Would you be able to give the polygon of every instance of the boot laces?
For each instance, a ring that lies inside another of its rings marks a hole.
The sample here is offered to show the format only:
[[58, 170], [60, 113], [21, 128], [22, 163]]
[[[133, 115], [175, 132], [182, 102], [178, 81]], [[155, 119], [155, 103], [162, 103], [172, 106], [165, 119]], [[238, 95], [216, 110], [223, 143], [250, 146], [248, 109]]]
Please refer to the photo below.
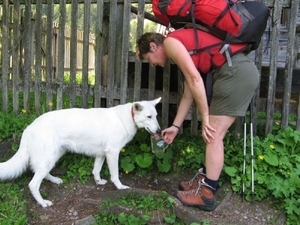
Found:
[[201, 194], [201, 186], [205, 184], [200, 180], [198, 182], [198, 187], [195, 189], [187, 191], [184, 191], [184, 193], [185, 195], [194, 194], [195, 196], [199, 194]]
[[197, 172], [194, 176], [188, 183], [191, 187], [193, 183], [195, 181], [199, 181], [198, 174], [199, 176], [200, 172]]

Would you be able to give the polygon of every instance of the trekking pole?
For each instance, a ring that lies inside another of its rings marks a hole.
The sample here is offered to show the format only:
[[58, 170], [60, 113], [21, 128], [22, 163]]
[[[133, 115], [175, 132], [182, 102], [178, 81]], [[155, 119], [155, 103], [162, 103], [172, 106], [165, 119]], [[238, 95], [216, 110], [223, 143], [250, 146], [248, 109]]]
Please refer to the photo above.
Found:
[[251, 149], [251, 179], [252, 193], [251, 191], [252, 200], [252, 202], [255, 194], [254, 191], [254, 154], [253, 137], [253, 131], [252, 114], [252, 101], [251, 99], [250, 106], [250, 133]]
[[[247, 132], [246, 118], [246, 114], [244, 117], [244, 153], [243, 157], [244, 155], [243, 160], [244, 160], [243, 165], [243, 175], [245, 175], [246, 169], [246, 141], [247, 137], [246, 130]], [[245, 195], [245, 186], [244, 179], [243, 177], [242, 190], [242, 201], [244, 201]]]

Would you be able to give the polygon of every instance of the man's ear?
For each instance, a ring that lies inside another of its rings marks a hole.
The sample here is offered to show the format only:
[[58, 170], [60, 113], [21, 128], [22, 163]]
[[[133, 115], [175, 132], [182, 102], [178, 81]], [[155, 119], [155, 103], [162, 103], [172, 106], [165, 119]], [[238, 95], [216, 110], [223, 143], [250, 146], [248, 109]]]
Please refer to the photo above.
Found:
[[154, 42], [150, 42], [150, 51], [154, 52], [155, 50], [156, 52], [157, 46]]

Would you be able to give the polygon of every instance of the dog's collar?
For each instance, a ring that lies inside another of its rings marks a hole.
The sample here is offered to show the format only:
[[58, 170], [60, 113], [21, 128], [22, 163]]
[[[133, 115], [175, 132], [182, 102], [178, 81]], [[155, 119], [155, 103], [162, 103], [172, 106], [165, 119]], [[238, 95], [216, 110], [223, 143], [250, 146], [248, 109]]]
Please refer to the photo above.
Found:
[[136, 125], [134, 118], [134, 114], [133, 105], [131, 108], [131, 114], [134, 124]]
[[133, 105], [131, 108], [131, 113], [133, 119], [134, 117]]

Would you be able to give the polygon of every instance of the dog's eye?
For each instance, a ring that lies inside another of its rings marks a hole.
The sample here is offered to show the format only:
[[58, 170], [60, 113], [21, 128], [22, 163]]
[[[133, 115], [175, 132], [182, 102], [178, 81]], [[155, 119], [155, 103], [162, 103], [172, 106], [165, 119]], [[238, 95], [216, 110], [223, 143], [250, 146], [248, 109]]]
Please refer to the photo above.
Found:
[[150, 119], [153, 117], [151, 116], [146, 116]]

